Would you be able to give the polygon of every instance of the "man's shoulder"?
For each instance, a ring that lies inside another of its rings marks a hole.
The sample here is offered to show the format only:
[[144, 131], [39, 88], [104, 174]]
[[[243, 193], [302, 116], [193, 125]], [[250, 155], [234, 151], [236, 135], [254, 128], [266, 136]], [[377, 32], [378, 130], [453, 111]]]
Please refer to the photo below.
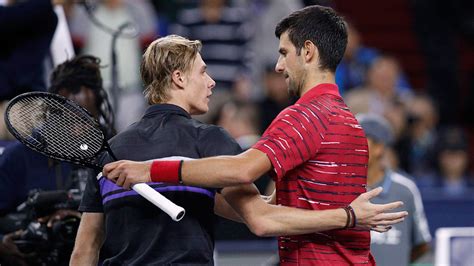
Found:
[[193, 118], [194, 119], [189, 119], [185, 117], [177, 115], [170, 117], [168, 122], [167, 122], [165, 126], [179, 127], [179, 129], [191, 130], [195, 130], [199, 132], [203, 131], [206, 132], [218, 131], [219, 127], [215, 125], [202, 122]]
[[301, 99], [293, 105], [287, 108], [301, 110], [308, 109], [321, 115], [329, 115], [341, 112], [342, 108], [347, 107], [342, 97], [333, 93], [322, 93], [311, 98]]
[[207, 138], [222, 138], [220, 137], [230, 138], [229, 134], [226, 130], [219, 126], [212, 124], [208, 124], [195, 119], [191, 119], [187, 121], [184, 122], [190, 127], [188, 128], [195, 131], [198, 137], [198, 139]]
[[219, 126], [201, 123], [198, 133], [198, 138], [199, 148], [202, 153], [204, 157], [219, 155], [233, 155], [238, 154], [242, 151], [240, 145], [236, 141], [226, 130]]
[[[304, 103], [296, 103], [285, 108], [276, 116], [274, 120], [281, 120], [291, 116], [296, 117], [304, 117], [309, 118], [314, 117], [314, 106], [307, 102], [302, 102]], [[309, 119], [305, 119], [306, 122]]]
[[216, 142], [225, 141], [235, 141], [227, 131], [223, 128], [219, 126], [201, 123], [202, 125], [198, 127], [199, 133], [199, 139], [202, 140], [208, 140]]
[[211, 131], [216, 130], [221, 127], [212, 124], [208, 124], [195, 119], [189, 119], [191, 120], [186, 121], [189, 125], [199, 130], [207, 131]]

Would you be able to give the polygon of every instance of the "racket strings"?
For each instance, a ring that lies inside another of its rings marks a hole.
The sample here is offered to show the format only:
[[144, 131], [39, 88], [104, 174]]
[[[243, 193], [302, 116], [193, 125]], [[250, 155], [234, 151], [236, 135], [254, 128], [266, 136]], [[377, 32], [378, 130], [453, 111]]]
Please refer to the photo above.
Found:
[[[38, 145], [42, 145], [50, 152], [58, 152], [58, 148], [61, 153], [70, 152], [72, 156], [83, 156], [85, 152], [80, 152], [67, 144], [77, 143], [76, 139], [70, 137], [78, 136], [77, 131], [76, 134], [68, 134], [71, 130], [69, 123], [73, 121], [76, 132], [78, 129], [87, 131], [87, 124], [78, 122], [77, 119], [68, 119], [77, 117], [77, 115], [72, 112], [67, 112], [67, 109], [57, 103], [50, 101], [49, 103], [53, 105], [54, 107], [41, 108], [41, 112], [43, 112], [44, 116], [35, 117], [33, 120], [33, 127], [28, 126], [25, 132], [27, 137]], [[63, 117], [71, 121], [68, 123], [60, 122], [59, 119], [64, 110], [68, 113]], [[85, 138], [84, 142], [91, 143], [91, 139], [86, 135], [84, 133]], [[58, 132], [62, 132], [61, 136], [62, 142], [57, 136]], [[35, 114], [33, 111], [23, 115], [23, 118], [29, 114]], [[34, 104], [38, 107], [42, 105]], [[47, 120], [47, 124], [43, 122]], [[35, 124], [39, 121], [38, 125]]]
[[[54, 101], [50, 101], [53, 109], [47, 111], [48, 117], [48, 123], [46, 123], [48, 131], [55, 132], [58, 130], [65, 133], [58, 138], [54, 134], [50, 140], [55, 143], [52, 147], [62, 147], [66, 152], [70, 152], [71, 156], [81, 156], [85, 155], [88, 157], [93, 156], [101, 147], [101, 141], [97, 142], [97, 137], [94, 138], [94, 133], [103, 134], [93, 126], [92, 126], [88, 119], [69, 109], [73, 106], [64, 105]], [[92, 154], [88, 155], [88, 151], [92, 151]], [[85, 144], [89, 146], [82, 146], [83, 150], [80, 146]], [[94, 146], [88, 147], [95, 144], [98, 144]], [[72, 148], [69, 144], [72, 144]]]
[[25, 141], [38, 148], [43, 150], [47, 153], [54, 154], [58, 154], [62, 157], [77, 159], [91, 158], [102, 148], [103, 133], [97, 128], [93, 121], [83, 113], [76, 111], [77, 107], [59, 101], [53, 98], [47, 98], [41, 97], [33, 98], [31, 97], [22, 99], [13, 105], [9, 113], [9, 117], [10, 123]]
[[[65, 144], [75, 144], [81, 141], [80, 144], [91, 144], [95, 143], [96, 138], [92, 138], [94, 132], [89, 132], [95, 130], [95, 128], [91, 126], [89, 121], [84, 118], [73, 111], [69, 110], [68, 106], [61, 105], [54, 101], [54, 108], [60, 108], [58, 113], [58, 109], [53, 109], [53, 111], [48, 112], [48, 123], [46, 123], [47, 129], [53, 131], [58, 130], [70, 133], [68, 134], [62, 135], [61, 138], [52, 138], [51, 141], [54, 141], [54, 146], [70, 146]], [[70, 147], [68, 151], [72, 153], [73, 156], [79, 156], [83, 153], [79, 144], [79, 149]], [[68, 112], [65, 116], [68, 120], [64, 119], [62, 110]], [[101, 143], [99, 142], [98, 146], [96, 150], [100, 149]], [[77, 138], [84, 138], [82, 140]], [[69, 119], [70, 118], [73, 120], [69, 121]]]

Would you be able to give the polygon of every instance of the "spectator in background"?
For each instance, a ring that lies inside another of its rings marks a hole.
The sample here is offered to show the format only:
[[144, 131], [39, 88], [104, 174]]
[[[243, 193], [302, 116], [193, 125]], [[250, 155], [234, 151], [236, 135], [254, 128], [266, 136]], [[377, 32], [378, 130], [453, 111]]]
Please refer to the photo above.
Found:
[[[53, 9], [53, 0], [39, 0], [19, 1], [7, 0], [7, 6], [0, 6], [0, 35], [3, 36], [0, 46], [0, 112], [3, 113], [6, 106], [7, 101], [19, 94], [30, 91], [42, 91], [46, 90], [46, 85], [44, 67], [45, 60], [49, 52], [49, 47], [55, 31], [58, 19]], [[0, 139], [13, 139], [6, 129], [2, 119], [0, 126]]]
[[437, 177], [432, 187], [441, 188], [444, 195], [461, 197], [469, 191], [473, 192], [474, 186], [474, 181], [473, 177], [469, 171], [469, 167], [470, 159], [468, 149], [469, 147], [467, 137], [461, 128], [457, 128], [453, 127], [444, 129], [439, 136], [437, 147], [437, 160], [438, 168]]
[[411, 91], [407, 89], [398, 89], [397, 80], [401, 72], [400, 66], [394, 57], [382, 55], [375, 59], [368, 69], [366, 82], [364, 86], [358, 87], [346, 93], [344, 98], [353, 113], [373, 113], [381, 115], [388, 119], [393, 128], [396, 142], [401, 137], [406, 127], [406, 109], [405, 104], [412, 96]]
[[366, 135], [368, 140], [369, 155], [367, 180], [369, 188], [374, 188], [380, 186], [384, 188], [383, 192], [376, 198], [373, 201], [380, 204], [389, 202], [395, 200], [401, 200], [405, 203], [402, 208], [410, 213], [409, 217], [402, 222], [398, 224], [393, 225], [391, 230], [385, 233], [371, 232], [371, 251], [375, 258], [377, 264], [387, 266], [397, 266], [408, 265], [428, 251], [431, 238], [423, 207], [421, 196], [419, 191], [414, 182], [409, 178], [388, 168], [385, 163], [385, 152], [387, 148], [393, 140], [393, 135], [389, 123], [381, 116], [370, 114], [360, 114], [356, 116]]
[[412, 100], [408, 101], [406, 105], [407, 125], [405, 133], [396, 145], [397, 150], [400, 155], [400, 167], [409, 174], [415, 177], [417, 183], [420, 185], [430, 181], [434, 175], [435, 167], [435, 149], [437, 138], [437, 129], [438, 118], [437, 109], [434, 104], [432, 99], [426, 95], [421, 94], [414, 96]]
[[180, 11], [185, 8], [196, 7], [198, 1], [194, 0], [182, 0], [178, 1], [160, 0], [151, 0], [150, 2], [152, 3], [158, 16], [158, 21], [157, 19], [158, 27], [158, 36], [165, 36], [169, 35], [170, 25], [175, 24]]
[[225, 0], [201, 0], [197, 8], [184, 10], [178, 15], [177, 24], [172, 27], [170, 33], [177, 34], [192, 39], [198, 39], [202, 41], [203, 47], [201, 52], [203, 60], [207, 63], [209, 74], [213, 77], [216, 82], [216, 88], [214, 89], [210, 108], [210, 112], [203, 116], [199, 116], [199, 119], [208, 122], [213, 117], [223, 104], [235, 94], [241, 98], [250, 96], [249, 67], [250, 58], [248, 45], [252, 34], [252, 28], [248, 26], [249, 15], [249, 11], [243, 8], [227, 6]]
[[[87, 176], [95, 176], [94, 170], [81, 168], [69, 163], [59, 162], [30, 149], [19, 142], [17, 142], [6, 148], [0, 159], [0, 215], [4, 216], [9, 213], [14, 212], [16, 207], [27, 199], [30, 190], [39, 189], [46, 191], [55, 190], [67, 190], [75, 187], [81, 191], [84, 189]], [[102, 87], [102, 79], [100, 75], [100, 59], [90, 56], [79, 56], [58, 65], [51, 75], [51, 86], [49, 91], [63, 96], [76, 102], [87, 110], [99, 120], [109, 137], [114, 134], [112, 114], [110, 110], [107, 97]], [[5, 253], [3, 247], [7, 247], [11, 251], [15, 244], [7, 241], [6, 245], [0, 245], [0, 263], [14, 263], [9, 259], [26, 257], [21, 252]], [[51, 227], [54, 221], [63, 219], [64, 217], [72, 215], [80, 218], [80, 213], [70, 210], [60, 210], [51, 215], [47, 225]], [[1, 223], [0, 234], [8, 233], [20, 229], [15, 221], [10, 221], [8, 217], [4, 217]], [[11, 241], [13, 235], [10, 234], [6, 239]], [[67, 261], [72, 250], [72, 246], [67, 257]], [[21, 264], [18, 260], [14, 264]], [[20, 237], [16, 233], [14, 237]]]
[[233, 139], [234, 138], [242, 149], [242, 150], [246, 150], [255, 144], [260, 138], [259, 132], [260, 120], [259, 113], [256, 105], [252, 103], [246, 102], [231, 101], [226, 103], [222, 106], [217, 124], [227, 130]]
[[[347, 22], [348, 36], [348, 44], [343, 58], [336, 70], [336, 84], [337, 82], [341, 95], [356, 87], [362, 86], [366, 83], [367, 73], [372, 64], [381, 54], [376, 49], [363, 46], [360, 34], [352, 22]], [[411, 88], [408, 82], [401, 72], [396, 75], [396, 86], [397, 90], [403, 91]]]
[[112, 60], [111, 54], [112, 34], [94, 24], [88, 16], [86, 9], [82, 6], [77, 6], [71, 15], [70, 20], [71, 33], [76, 45], [82, 48], [82, 53], [97, 56], [107, 67], [102, 69], [101, 73], [104, 81], [104, 87], [108, 90], [111, 97], [118, 106], [114, 106], [117, 113], [117, 121], [116, 126], [119, 132], [143, 114], [146, 104], [143, 99], [142, 92], [142, 87], [139, 75], [140, 60], [143, 48], [156, 37], [156, 25], [157, 17], [151, 4], [145, 0], [134, 1], [122, 0], [107, 0], [105, 1], [99, 1], [96, 7], [91, 11], [94, 17], [101, 23], [111, 29], [116, 30], [124, 23], [129, 22], [135, 27], [138, 32], [138, 36], [134, 37], [119, 37], [116, 44], [118, 79], [119, 91], [115, 94], [110, 93], [112, 82], [111, 66]]

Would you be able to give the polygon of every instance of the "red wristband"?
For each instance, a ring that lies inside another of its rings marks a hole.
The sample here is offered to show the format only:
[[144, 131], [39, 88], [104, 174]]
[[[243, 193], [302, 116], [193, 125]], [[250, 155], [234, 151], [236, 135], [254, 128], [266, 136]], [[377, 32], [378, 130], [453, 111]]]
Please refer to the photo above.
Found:
[[152, 182], [178, 183], [182, 183], [181, 180], [181, 171], [182, 161], [163, 161], [155, 160], [152, 164], [150, 170], [150, 177]]

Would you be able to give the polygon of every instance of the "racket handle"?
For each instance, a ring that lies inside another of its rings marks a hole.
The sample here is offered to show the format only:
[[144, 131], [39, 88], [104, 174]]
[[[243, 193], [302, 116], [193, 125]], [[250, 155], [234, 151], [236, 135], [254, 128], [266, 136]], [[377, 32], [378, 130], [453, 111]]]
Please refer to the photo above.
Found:
[[142, 196], [155, 205], [171, 217], [175, 221], [180, 221], [184, 217], [185, 213], [185, 209], [175, 204], [145, 183], [139, 183], [132, 186], [132, 189]]

